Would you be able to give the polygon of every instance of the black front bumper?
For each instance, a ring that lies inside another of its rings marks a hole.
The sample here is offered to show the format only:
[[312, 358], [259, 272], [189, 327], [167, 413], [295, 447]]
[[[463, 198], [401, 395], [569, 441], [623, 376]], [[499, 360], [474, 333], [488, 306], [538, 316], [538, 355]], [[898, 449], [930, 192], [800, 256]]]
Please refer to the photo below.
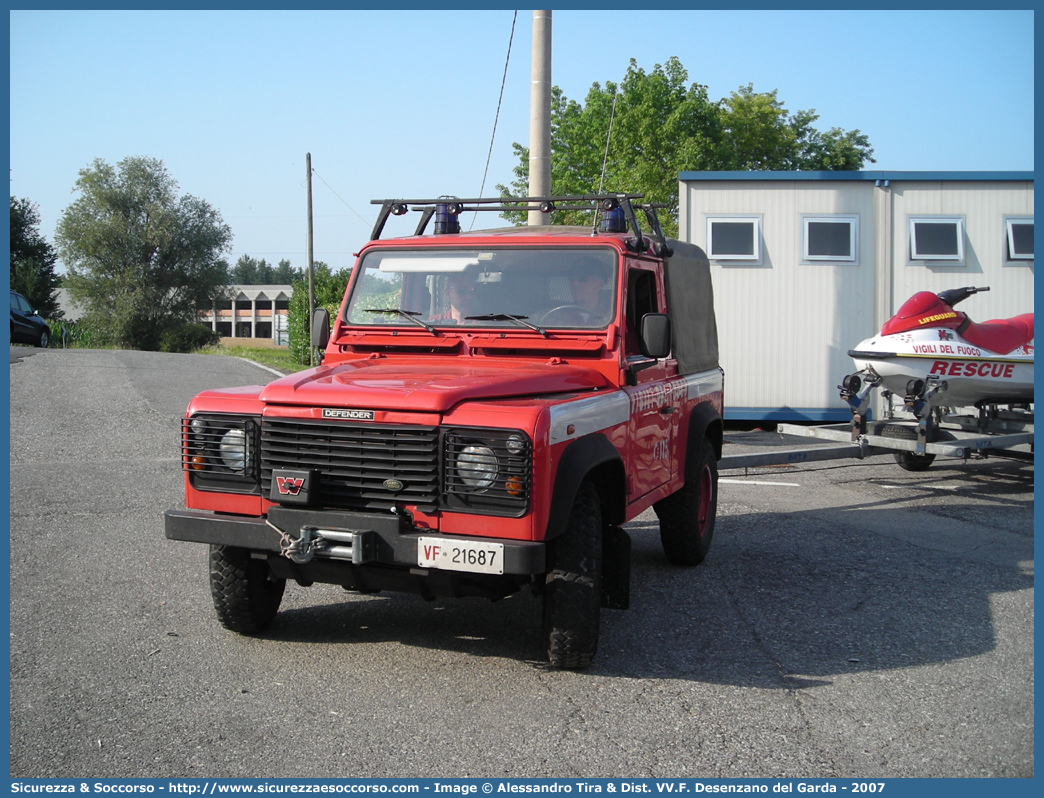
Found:
[[[373, 543], [371, 556], [366, 565], [351, 567], [394, 566], [405, 567], [417, 572], [426, 570], [418, 567], [418, 540], [422, 537], [446, 537], [458, 541], [474, 540], [504, 544], [504, 575], [531, 576], [545, 573], [545, 543], [535, 542], [444, 535], [437, 532], [414, 529], [405, 517], [390, 514], [375, 514], [271, 507], [266, 524], [265, 519], [187, 510], [169, 510], [165, 512], [165, 535], [167, 539], [237, 547], [257, 552], [280, 554], [282, 538], [274, 526], [293, 538], [298, 538], [303, 527], [365, 532]], [[323, 563], [332, 565], [341, 563], [331, 560]]]

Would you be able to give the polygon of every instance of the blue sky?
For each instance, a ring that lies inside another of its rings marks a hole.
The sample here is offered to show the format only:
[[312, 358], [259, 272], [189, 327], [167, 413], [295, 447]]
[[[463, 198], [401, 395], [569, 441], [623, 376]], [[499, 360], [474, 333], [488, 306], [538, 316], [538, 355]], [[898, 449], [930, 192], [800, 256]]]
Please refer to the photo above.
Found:
[[[371, 198], [478, 195], [482, 185], [512, 24], [513, 11], [174, 11], [168, 12], [10, 11], [10, 193], [37, 202], [47, 238], [70, 202], [77, 173], [99, 157], [113, 164], [130, 155], [160, 158], [184, 192], [204, 199], [217, 208], [235, 236], [230, 263], [243, 254], [306, 265], [305, 152], [312, 155], [315, 257], [338, 269], [350, 265], [376, 217]], [[776, 90], [789, 111], [815, 109], [821, 116], [815, 126], [866, 132], [875, 151], [874, 170], [995, 171], [1034, 170], [1034, 19], [1032, 11], [612, 11], [554, 11], [552, 80], [571, 98], [582, 100], [593, 82], [621, 81], [632, 56], [647, 71], [675, 55], [715, 101], [750, 82], [756, 91]], [[519, 11], [485, 194], [512, 178], [512, 142], [528, 143], [532, 11]]]

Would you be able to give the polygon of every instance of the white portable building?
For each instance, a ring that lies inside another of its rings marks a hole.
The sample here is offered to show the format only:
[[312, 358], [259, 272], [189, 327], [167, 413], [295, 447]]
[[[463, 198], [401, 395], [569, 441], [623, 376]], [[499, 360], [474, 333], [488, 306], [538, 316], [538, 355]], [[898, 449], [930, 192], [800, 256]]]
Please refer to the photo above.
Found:
[[721, 365], [725, 371], [725, 420], [843, 421], [851, 416], [836, 387], [854, 367], [846, 352], [871, 335], [914, 293], [973, 285], [990, 287], [990, 292], [974, 295], [959, 307], [977, 322], [1033, 311], [1033, 172], [684, 172], [680, 174], [679, 239], [702, 246], [710, 260], [715, 299]]

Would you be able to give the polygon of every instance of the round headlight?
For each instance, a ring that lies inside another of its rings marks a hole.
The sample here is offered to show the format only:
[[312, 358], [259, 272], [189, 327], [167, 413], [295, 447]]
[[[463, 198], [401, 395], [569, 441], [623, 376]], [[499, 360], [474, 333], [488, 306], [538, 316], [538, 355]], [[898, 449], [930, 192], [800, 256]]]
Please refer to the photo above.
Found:
[[513, 455], [518, 455], [525, 449], [525, 442], [521, 435], [513, 434], [507, 440], [505, 445], [508, 452]]
[[469, 445], [462, 450], [457, 459], [457, 469], [464, 484], [475, 489], [484, 489], [490, 487], [497, 478], [499, 471], [498, 461], [493, 451], [489, 447], [480, 445]]
[[194, 416], [190, 421], [190, 427], [193, 433], [200, 435], [205, 431], [207, 425], [204, 419], [199, 416]]
[[222, 461], [226, 467], [237, 473], [244, 473], [246, 461], [246, 442], [244, 430], [240, 429], [231, 429], [221, 438], [219, 449]]

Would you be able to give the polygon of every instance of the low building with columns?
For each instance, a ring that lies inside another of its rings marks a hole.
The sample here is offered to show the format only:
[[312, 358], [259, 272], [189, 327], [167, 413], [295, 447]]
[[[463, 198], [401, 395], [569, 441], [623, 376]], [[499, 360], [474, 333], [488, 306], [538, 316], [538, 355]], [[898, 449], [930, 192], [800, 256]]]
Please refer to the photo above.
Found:
[[231, 299], [217, 302], [212, 310], [200, 312], [200, 321], [224, 337], [237, 338], [259, 338], [270, 339], [277, 345], [288, 345], [287, 318], [289, 300], [293, 292], [292, 285], [231, 285]]

